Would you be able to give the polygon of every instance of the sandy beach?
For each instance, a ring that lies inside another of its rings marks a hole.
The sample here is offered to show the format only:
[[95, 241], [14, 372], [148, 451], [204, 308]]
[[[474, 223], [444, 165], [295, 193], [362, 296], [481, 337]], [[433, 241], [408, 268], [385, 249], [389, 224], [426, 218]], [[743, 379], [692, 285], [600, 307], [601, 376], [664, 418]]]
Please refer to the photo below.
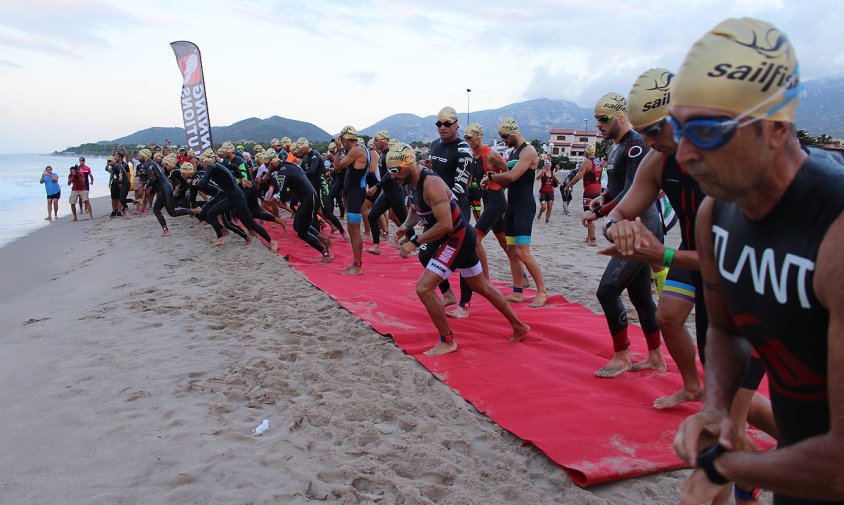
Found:
[[[581, 490], [540, 451], [498, 427], [393, 344], [333, 301], [260, 244], [246, 246], [233, 239], [223, 248], [209, 249], [212, 231], [188, 218], [167, 218], [173, 235], [165, 239], [152, 213], [138, 218], [69, 222], [68, 216], [2, 248], [4, 282], [0, 291], [0, 316], [5, 325], [0, 356], [0, 504], [296, 504], [317, 501], [350, 504], [676, 504], [686, 471], [669, 472]], [[541, 264], [548, 288], [599, 313], [594, 293], [607, 260], [585, 243], [577, 188], [569, 217], [563, 215], [559, 193], [551, 222], [535, 222], [532, 251]], [[491, 237], [485, 240], [493, 277], [507, 280], [510, 271], [503, 253]], [[270, 430], [256, 438], [250, 431], [267, 418]], [[95, 200], [95, 215], [107, 216], [107, 200]], [[674, 229], [667, 242], [678, 242]], [[424, 310], [421, 303], [407, 310]]]

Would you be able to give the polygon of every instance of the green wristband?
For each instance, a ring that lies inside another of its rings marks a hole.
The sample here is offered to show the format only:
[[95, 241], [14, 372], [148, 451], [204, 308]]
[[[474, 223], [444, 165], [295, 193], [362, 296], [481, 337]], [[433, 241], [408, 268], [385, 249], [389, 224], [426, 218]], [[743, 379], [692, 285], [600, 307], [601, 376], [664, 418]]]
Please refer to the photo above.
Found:
[[673, 262], [675, 253], [675, 249], [665, 247], [664, 255], [662, 260], [662, 264], [666, 267], [670, 267]]

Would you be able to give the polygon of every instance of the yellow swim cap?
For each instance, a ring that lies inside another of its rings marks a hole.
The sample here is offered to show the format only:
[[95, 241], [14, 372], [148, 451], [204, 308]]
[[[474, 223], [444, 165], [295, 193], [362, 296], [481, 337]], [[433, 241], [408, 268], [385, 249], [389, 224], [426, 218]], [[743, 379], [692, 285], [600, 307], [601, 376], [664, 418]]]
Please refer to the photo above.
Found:
[[225, 153], [231, 153], [235, 152], [235, 146], [230, 142], [225, 142], [221, 145], [220, 150], [221, 150]]
[[475, 137], [483, 137], [484, 132], [482, 126], [478, 123], [471, 123], [466, 127], [465, 134], [466, 136]]
[[341, 130], [340, 135], [341, 138], [350, 140], [357, 139], [358, 135], [357, 131], [352, 125], [347, 125]]
[[201, 153], [200, 158], [201, 161], [215, 161], [217, 160], [217, 156], [215, 152], [212, 148], [207, 148], [206, 150]]
[[416, 163], [416, 158], [414, 149], [406, 143], [398, 143], [390, 148], [387, 154], [386, 163], [386, 168], [402, 168]]
[[590, 154], [594, 156], [596, 152], [596, 145], [594, 144], [590, 144], [585, 150], [585, 154], [588, 155]]
[[437, 115], [437, 120], [445, 122], [457, 122], [458, 120], [457, 114], [454, 108], [450, 106], [446, 106], [439, 111]]
[[724, 20], [695, 43], [686, 56], [674, 82], [672, 105], [704, 107], [724, 110], [753, 117], [767, 117], [771, 120], [793, 122], [798, 100], [797, 94], [799, 83], [798, 63], [794, 49], [785, 34], [769, 23], [751, 18]]
[[514, 132], [519, 131], [519, 127], [518, 123], [515, 119], [511, 118], [505, 118], [499, 123], [498, 130], [499, 134], [510, 134]]
[[139, 155], [142, 156], [146, 157], [148, 159], [152, 157], [152, 153], [149, 148], [144, 148], [139, 151]]
[[624, 96], [616, 92], [611, 92], [602, 96], [596, 103], [594, 108], [594, 112], [596, 115], [623, 116], [627, 109], [627, 102]]
[[674, 74], [663, 68], [651, 68], [639, 76], [631, 89], [627, 105], [628, 113], [628, 118], [634, 128], [640, 128], [651, 125], [667, 117], [671, 98], [671, 86]]
[[192, 163], [188, 162], [184, 162], [180, 167], [180, 170], [181, 174], [185, 177], [190, 177], [195, 174], [196, 170]]
[[388, 131], [386, 130], [382, 130], [378, 132], [377, 132], [374, 137], [375, 140], [388, 140], [390, 139], [390, 135]]

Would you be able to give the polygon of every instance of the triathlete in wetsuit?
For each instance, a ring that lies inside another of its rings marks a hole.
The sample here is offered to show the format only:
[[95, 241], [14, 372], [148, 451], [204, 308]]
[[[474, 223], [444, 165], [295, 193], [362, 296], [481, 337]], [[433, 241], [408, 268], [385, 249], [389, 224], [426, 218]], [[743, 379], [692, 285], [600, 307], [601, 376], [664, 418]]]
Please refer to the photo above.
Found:
[[[217, 216], [229, 208], [233, 209], [236, 216], [247, 229], [252, 230], [262, 237], [267, 243], [272, 252], [277, 252], [277, 243], [269, 236], [264, 228], [256, 223], [248, 208], [245, 195], [238, 186], [236, 180], [228, 168], [216, 162], [216, 154], [210, 148], [202, 154], [200, 159], [206, 171], [205, 175], [198, 183], [199, 190], [205, 191], [210, 182], [214, 182], [226, 197], [212, 206], [205, 205], [202, 210], [205, 215], [205, 220], [211, 224], [219, 238], [211, 245], [216, 246], [224, 244], [220, 227], [216, 220]], [[192, 209], [195, 213], [200, 214], [196, 209]]]
[[[429, 159], [422, 163], [443, 179], [450, 189], [458, 202], [458, 206], [468, 222], [471, 216], [471, 209], [468, 194], [474, 157], [470, 145], [458, 135], [459, 124], [456, 112], [452, 107], [448, 106], [439, 111], [436, 124], [439, 137], [432, 142]], [[472, 292], [465, 280], [461, 275], [460, 285], [461, 289], [459, 304], [464, 310], [468, 308], [472, 297]], [[453, 302], [454, 295], [447, 279], [438, 287], [443, 295], [443, 303], [447, 305]]]
[[299, 202], [294, 219], [293, 228], [296, 232], [297, 236], [319, 252], [323, 257], [321, 263], [327, 263], [333, 260], [331, 249], [332, 241], [322, 235], [320, 231], [314, 226], [318, 205], [318, 199], [316, 191], [311, 184], [303, 170], [295, 164], [273, 158], [268, 168], [278, 190], [283, 191], [289, 189], [297, 198]]
[[[628, 349], [630, 344], [627, 334], [628, 322], [627, 312], [621, 299], [622, 290], [627, 289], [630, 300], [637, 310], [650, 354], [648, 362], [654, 362], [661, 358], [661, 339], [656, 317], [656, 308], [651, 295], [651, 269], [649, 264], [612, 257], [606, 268], [597, 290], [597, 297], [603, 309], [613, 341], [614, 356], [607, 364], [596, 372], [597, 377], [614, 377], [630, 369], [631, 365]], [[621, 200], [632, 184], [638, 166], [648, 150], [639, 134], [633, 130], [626, 116], [626, 99], [618, 93], [610, 93], [600, 98], [595, 107], [596, 119], [599, 128], [604, 136], [615, 141], [608, 157], [608, 184], [607, 191], [591, 203], [593, 209], [584, 213], [582, 220], [585, 226], [599, 217], [606, 216]], [[654, 201], [640, 217], [643, 222], [661, 244], [663, 237], [662, 223]]]
[[404, 203], [404, 189], [389, 176], [386, 171], [386, 154], [389, 149], [389, 133], [385, 130], [377, 132], [374, 138], [374, 146], [381, 154], [379, 166], [380, 179], [375, 187], [380, 192], [370, 210], [368, 218], [372, 232], [373, 247], [366, 251], [375, 254], [380, 254], [380, 239], [381, 231], [379, 223], [379, 218], [391, 209], [398, 223], [403, 223], [407, 216], [407, 209]]
[[183, 208], [176, 209], [173, 200], [173, 188], [166, 174], [165, 168], [172, 171], [175, 167], [176, 157], [173, 153], [162, 159], [165, 169], [153, 161], [148, 167], [147, 173], [149, 178], [147, 186], [155, 188], [157, 195], [153, 207], [153, 212], [161, 226], [163, 231], [162, 236], [169, 236], [170, 234], [166, 221], [161, 211], [165, 207], [170, 217], [176, 217], [190, 214], [191, 210]]
[[[312, 186], [317, 193], [317, 201], [315, 212], [324, 218], [343, 236], [344, 240], [348, 240], [344, 227], [338, 218], [331, 212], [327, 212], [322, 203], [325, 199], [322, 194], [325, 180], [325, 165], [320, 153], [312, 149], [310, 143], [307, 139], [301, 138], [297, 142], [294, 148], [294, 154], [301, 159], [300, 165]], [[323, 195], [327, 198], [327, 194]], [[333, 212], [333, 205], [331, 209]]]
[[[366, 196], [366, 175], [369, 171], [371, 166], [371, 157], [369, 149], [364, 145], [358, 143], [357, 129], [350, 125], [343, 128], [340, 134], [335, 140], [337, 148], [334, 158], [335, 171], [341, 171], [346, 172], [344, 179], [344, 190], [348, 198], [347, 220], [349, 235], [353, 252], [353, 264], [345, 268], [342, 273], [358, 275], [362, 274], [362, 261], [363, 243], [360, 228], [362, 220], [362, 206]], [[344, 157], [341, 147], [347, 152]]]
[[[412, 191], [412, 210], [407, 220], [397, 232], [398, 237], [408, 237], [401, 247], [401, 257], [406, 258], [419, 247], [419, 259], [425, 268], [416, 286], [417, 293], [440, 334], [440, 343], [425, 353], [429, 355], [440, 355], [457, 350], [457, 344], [450, 329], [443, 306], [435, 292], [440, 281], [446, 278], [456, 269], [465, 277], [470, 288], [488, 299], [507, 319], [513, 329], [512, 341], [520, 341], [530, 328], [520, 321], [504, 298], [482, 274], [482, 269], [475, 252], [474, 233], [457, 206], [457, 202], [444, 182], [431, 171], [423, 169], [416, 161], [413, 148], [406, 144], [396, 144], [387, 152], [387, 167], [393, 177], [403, 184], [410, 184]], [[421, 221], [425, 230], [419, 234], [415, 233], [414, 226]]]
[[221, 147], [223, 160], [222, 164], [227, 167], [238, 182], [238, 183], [246, 198], [247, 205], [253, 218], [275, 223], [280, 225], [281, 219], [265, 211], [260, 205], [259, 201], [258, 186], [255, 181], [255, 173], [245, 161], [245, 160], [236, 154], [234, 145], [229, 142], [224, 142]]

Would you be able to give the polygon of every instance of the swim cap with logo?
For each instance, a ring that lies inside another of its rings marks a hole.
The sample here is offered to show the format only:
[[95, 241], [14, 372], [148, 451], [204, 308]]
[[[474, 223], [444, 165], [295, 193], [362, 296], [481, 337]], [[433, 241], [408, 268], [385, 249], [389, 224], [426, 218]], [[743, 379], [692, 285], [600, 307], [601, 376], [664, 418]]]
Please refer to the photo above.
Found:
[[185, 177], [190, 177], [195, 174], [196, 170], [192, 163], [188, 162], [184, 162], [180, 167], [180, 170], [181, 174]]
[[306, 138], [302, 137], [300, 137], [296, 142], [294, 149], [295, 150], [297, 151], [307, 147], [310, 147], [310, 143]]
[[596, 144], [590, 144], [585, 150], [585, 154], [590, 154], [594, 156], [596, 152]]
[[628, 118], [633, 128], [642, 128], [653, 124], [667, 117], [671, 98], [671, 86], [674, 74], [664, 68], [651, 68], [639, 76], [631, 89], [627, 103]]
[[437, 115], [437, 120], [440, 121], [457, 122], [458, 120], [457, 114], [454, 108], [450, 106], [446, 106], [439, 111]]
[[219, 149], [225, 153], [231, 153], [235, 152], [235, 146], [230, 142], [224, 142]]
[[376, 139], [372, 138], [367, 142], [367, 146], [370, 150], [371, 149], [374, 147], [375, 140]]
[[166, 167], [171, 168], [175, 167], [177, 160], [176, 156], [174, 153], [170, 153], [162, 159], [162, 162]]
[[388, 147], [392, 147], [396, 145], [401, 143], [401, 141], [397, 139], [390, 139], [388, 143]]
[[765, 117], [770, 111], [769, 120], [793, 122], [797, 105], [796, 90], [799, 84], [798, 63], [794, 49], [785, 34], [769, 23], [751, 18], [724, 20], [695, 43], [686, 56], [673, 84], [672, 106], [692, 106], [719, 109], [755, 117]]
[[344, 139], [352, 140], [357, 138], [358, 136], [357, 130], [351, 125], [346, 125], [341, 131], [339, 136]]
[[253, 151], [256, 155], [263, 152], [264, 150], [264, 149], [260, 144], [256, 144], [253, 148]]
[[478, 123], [470, 123], [466, 128], [464, 135], [472, 137], [483, 137], [484, 131], [482, 126]]
[[328, 146], [328, 150], [333, 153], [336, 149], [336, 144], [333, 140], [332, 142], [330, 142]]
[[114, 156], [108, 156], [107, 161], [115, 161], [115, 160]]
[[279, 159], [275, 151], [270, 150], [266, 150], [262, 155], [262, 161], [264, 164], [268, 164], [274, 161]]
[[280, 144], [280, 143], [279, 139], [275, 138], [274, 137], [271, 141], [271, 147], [274, 146], [279, 146]]
[[283, 146], [289, 145], [293, 142], [292, 141], [289, 137], [284, 136], [280, 141], [280, 144]]
[[386, 168], [400, 168], [412, 165], [417, 162], [414, 149], [406, 143], [398, 143], [389, 149], [386, 155]]
[[375, 140], [388, 140], [390, 139], [390, 135], [388, 131], [386, 130], [381, 130], [376, 133], [374, 137]]
[[499, 134], [510, 134], [514, 132], [519, 131], [519, 126], [516, 120], [512, 118], [505, 118], [499, 123], [498, 130]]
[[217, 160], [217, 156], [215, 152], [212, 148], [207, 148], [206, 150], [201, 153], [200, 158], [201, 161], [215, 161]]
[[601, 97], [596, 103], [594, 109], [594, 114], [598, 115], [623, 116], [627, 109], [627, 101], [624, 96], [616, 92], [609, 92]]
[[139, 155], [142, 156], [146, 157], [148, 159], [152, 157], [152, 153], [148, 148], [144, 148], [139, 151]]

